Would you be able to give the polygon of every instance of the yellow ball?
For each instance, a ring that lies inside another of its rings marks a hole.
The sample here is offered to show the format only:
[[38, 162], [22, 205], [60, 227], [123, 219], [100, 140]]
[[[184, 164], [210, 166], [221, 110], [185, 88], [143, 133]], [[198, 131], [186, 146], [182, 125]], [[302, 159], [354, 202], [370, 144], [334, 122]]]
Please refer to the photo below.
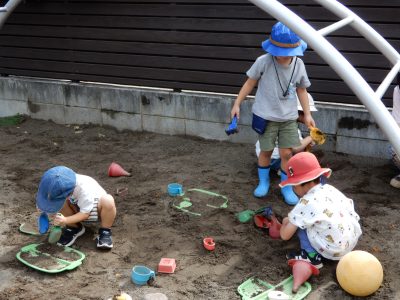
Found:
[[341, 258], [337, 266], [336, 275], [339, 283], [342, 288], [349, 293], [355, 296], [367, 296], [375, 292], [380, 286], [383, 280], [383, 269], [381, 264], [375, 256], [365, 251], [356, 250], [348, 253]]

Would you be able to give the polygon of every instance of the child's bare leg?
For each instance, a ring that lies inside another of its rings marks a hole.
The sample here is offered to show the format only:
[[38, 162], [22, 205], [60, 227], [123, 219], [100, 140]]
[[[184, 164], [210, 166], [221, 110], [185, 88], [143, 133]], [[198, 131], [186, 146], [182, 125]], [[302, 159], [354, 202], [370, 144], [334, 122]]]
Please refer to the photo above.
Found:
[[281, 169], [285, 171], [286, 172], [287, 163], [288, 161], [292, 156], [292, 149], [290, 148], [279, 148], [279, 152], [281, 159]]
[[262, 167], [268, 167], [270, 163], [272, 152], [273, 151], [260, 151], [259, 157], [258, 160], [258, 165]]
[[109, 194], [106, 195], [101, 197], [99, 202], [98, 205], [98, 213], [100, 217], [101, 221], [101, 227], [104, 228], [111, 228], [114, 222], [116, 215], [116, 208], [114, 198]]
[[[75, 214], [78, 212], [75, 206], [68, 201], [70, 200], [66, 200], [64, 204], [64, 205], [60, 211], [61, 214], [67, 217]], [[79, 227], [79, 224], [77, 223], [73, 223], [75, 224], [68, 224], [69, 227], [75, 227], [75, 228]]]

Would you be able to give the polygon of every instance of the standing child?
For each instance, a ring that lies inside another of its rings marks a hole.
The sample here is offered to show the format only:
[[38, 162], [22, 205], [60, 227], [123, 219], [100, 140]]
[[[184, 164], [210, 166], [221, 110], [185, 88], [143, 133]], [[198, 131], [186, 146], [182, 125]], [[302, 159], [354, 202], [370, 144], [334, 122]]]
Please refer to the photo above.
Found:
[[[259, 184], [253, 195], [257, 197], [264, 197], [268, 193], [270, 180], [269, 176], [271, 155], [278, 137], [279, 154], [281, 158], [281, 181], [287, 180], [287, 176], [285, 172], [287, 160], [292, 156], [292, 148], [300, 146], [298, 134], [297, 120], [298, 116], [296, 93], [303, 109], [304, 117], [304, 124], [308, 127], [316, 127], [310, 112], [306, 88], [311, 85], [307, 75], [303, 61], [297, 56], [302, 56], [308, 46], [298, 36], [282, 23], [279, 22], [273, 26], [270, 38], [262, 43], [263, 49], [268, 53], [259, 57], [247, 72], [248, 78], [241, 89], [231, 111], [231, 117], [240, 117], [240, 105], [254, 88], [258, 84], [255, 100], [252, 110], [253, 114], [253, 128], [259, 135], [260, 146], [261, 150], [258, 160], [258, 168]], [[296, 204], [299, 200], [289, 185], [281, 190], [286, 203], [290, 205]]]
[[95, 222], [100, 219], [101, 225], [99, 229], [99, 234], [96, 239], [97, 248], [110, 249], [113, 247], [111, 232], [111, 227], [115, 219], [116, 213], [115, 203], [113, 197], [109, 194], [91, 177], [75, 173], [73, 170], [64, 166], [58, 166], [52, 168], [45, 172], [41, 179], [36, 199], [38, 209], [49, 214], [62, 213], [56, 215], [54, 219], [54, 225], [65, 226], [61, 237], [58, 244], [64, 246], [71, 246], [79, 236], [85, 233], [85, 228], [82, 224], [83, 221]]
[[[394, 90], [393, 95], [393, 106], [392, 115], [397, 124], [400, 126], [400, 73], [398, 73], [397, 78], [397, 85]], [[397, 168], [400, 169], [400, 159], [398, 155], [396, 153], [392, 146], [391, 145], [390, 149], [392, 161]], [[400, 174], [391, 179], [390, 184], [392, 186], [396, 188], [400, 188]]]
[[326, 178], [330, 176], [332, 171], [328, 168], [321, 168], [317, 158], [312, 153], [306, 152], [302, 152], [293, 156], [287, 163], [287, 171], [290, 177], [279, 185], [282, 187], [289, 186], [294, 186], [294, 191], [300, 198], [298, 204], [289, 212], [288, 216], [283, 219], [280, 233], [282, 240], [289, 240], [296, 232], [300, 242], [301, 250], [292, 252], [287, 255], [287, 259], [297, 259], [307, 261], [314, 265], [318, 268], [322, 267], [322, 257], [332, 260], [338, 260], [355, 247], [362, 232], [360, 227], [358, 214], [355, 212], [353, 200], [348, 198], [334, 187], [328, 184], [324, 184]]

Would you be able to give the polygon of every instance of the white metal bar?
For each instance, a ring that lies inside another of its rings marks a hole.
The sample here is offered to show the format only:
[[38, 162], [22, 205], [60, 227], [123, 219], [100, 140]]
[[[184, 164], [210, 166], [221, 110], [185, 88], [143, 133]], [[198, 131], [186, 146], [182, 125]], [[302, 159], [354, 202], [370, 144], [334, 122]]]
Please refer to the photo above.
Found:
[[[366, 107], [388, 139], [396, 151], [397, 154], [400, 155], [400, 129], [388, 110], [366, 81], [362, 77], [344, 57], [339, 53], [337, 49], [322, 36], [311, 26], [293, 12], [276, 0], [248, 0], [275, 18], [282, 22], [294, 31], [318, 53], [336, 72], [345, 82], [355, 94], [358, 98]], [[394, 66], [398, 61], [399, 54], [389, 45], [387, 53], [390, 56]], [[388, 44], [381, 36], [379, 40], [384, 40], [384, 44]], [[322, 0], [314, 0], [316, 1], [323, 2]], [[325, 0], [328, 3], [333, 1]], [[341, 17], [346, 19], [346, 16]]]
[[382, 97], [390, 85], [393, 81], [396, 76], [399, 72], [400, 68], [400, 59], [394, 67], [393, 67], [384, 80], [378, 88], [375, 93], [376, 94], [378, 98], [382, 98]]
[[342, 19], [349, 16], [353, 16], [354, 20], [351, 24], [352, 27], [364, 37], [372, 44], [394, 65], [400, 60], [400, 54], [378, 33], [369, 25], [352, 11], [342, 4], [335, 0], [313, 0], [332, 12]]
[[354, 20], [353, 16], [349, 16], [339, 21], [324, 28], [317, 31], [323, 36], [325, 36], [349, 24], [354, 21]]
[[4, 6], [0, 8], [2, 13], [0, 15], [0, 28], [2, 27], [9, 16], [13, 11], [19, 4], [23, 0], [9, 0]]

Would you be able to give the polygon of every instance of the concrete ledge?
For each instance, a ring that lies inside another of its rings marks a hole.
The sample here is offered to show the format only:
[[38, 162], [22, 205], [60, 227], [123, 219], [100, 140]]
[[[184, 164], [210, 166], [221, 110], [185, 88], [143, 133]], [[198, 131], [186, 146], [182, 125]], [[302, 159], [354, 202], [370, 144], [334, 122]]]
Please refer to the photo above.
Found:
[[174, 135], [185, 135], [185, 120], [181, 119], [166, 117], [155, 116], [149, 115], [142, 115], [142, 127], [144, 131], [154, 132], [156, 133]]
[[141, 115], [139, 114], [130, 114], [122, 112], [108, 111], [104, 111], [103, 109], [102, 114], [102, 124], [114, 127], [118, 130], [122, 131], [123, 130], [142, 131], [142, 126]]
[[26, 115], [30, 114], [28, 112], [27, 102], [26, 101], [12, 100], [7, 100], [3, 98], [0, 98], [0, 117], [10, 116], [18, 114], [22, 114]]
[[[57, 123], [94, 124], [112, 126], [119, 130], [147, 131], [165, 134], [173, 134], [196, 136], [208, 139], [245, 143], [256, 143], [257, 135], [251, 128], [252, 115], [251, 110], [253, 100], [244, 101], [241, 107], [241, 113], [239, 123], [239, 133], [229, 136], [225, 135], [225, 129], [230, 121], [230, 111], [236, 96], [230, 96], [199, 93], [176, 93], [171, 91], [92, 83], [72, 83], [68, 81], [49, 80], [19, 77], [1, 77], [0, 82], [0, 116], [14, 115], [18, 113], [29, 115], [33, 118], [53, 121]], [[326, 151], [333, 151], [357, 155], [384, 158], [390, 158], [387, 149], [389, 144], [386, 138], [366, 109], [362, 107], [317, 103], [318, 112], [312, 114], [319, 128], [328, 135], [327, 142], [320, 149]], [[307, 134], [307, 128], [301, 128]]]
[[29, 113], [30, 111], [30, 116], [35, 119], [50, 120], [56, 123], [61, 124], [66, 124], [66, 116], [65, 109], [66, 107], [62, 105], [42, 104], [36, 104], [29, 102], [28, 101]]

